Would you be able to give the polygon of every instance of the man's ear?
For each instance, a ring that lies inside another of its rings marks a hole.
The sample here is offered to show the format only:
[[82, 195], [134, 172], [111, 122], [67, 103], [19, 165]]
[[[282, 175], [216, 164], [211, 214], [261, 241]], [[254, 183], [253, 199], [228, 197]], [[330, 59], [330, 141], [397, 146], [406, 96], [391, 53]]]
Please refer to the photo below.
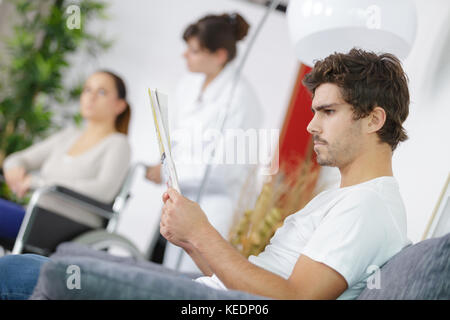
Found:
[[367, 126], [367, 133], [372, 133], [376, 132], [382, 128], [386, 120], [386, 113], [384, 109], [378, 106], [376, 106], [372, 111], [369, 116], [368, 121], [369, 119]]

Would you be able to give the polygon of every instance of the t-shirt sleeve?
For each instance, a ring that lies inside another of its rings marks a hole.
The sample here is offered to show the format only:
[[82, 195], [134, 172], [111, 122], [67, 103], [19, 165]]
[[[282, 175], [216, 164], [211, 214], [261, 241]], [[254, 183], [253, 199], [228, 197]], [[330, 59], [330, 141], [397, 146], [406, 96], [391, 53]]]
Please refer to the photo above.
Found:
[[368, 274], [368, 267], [372, 265], [386, 243], [386, 222], [384, 218], [388, 209], [378, 194], [370, 190], [356, 190], [337, 203], [320, 223], [309, 241], [301, 253], [316, 261], [323, 263], [341, 274], [345, 279], [350, 288]]

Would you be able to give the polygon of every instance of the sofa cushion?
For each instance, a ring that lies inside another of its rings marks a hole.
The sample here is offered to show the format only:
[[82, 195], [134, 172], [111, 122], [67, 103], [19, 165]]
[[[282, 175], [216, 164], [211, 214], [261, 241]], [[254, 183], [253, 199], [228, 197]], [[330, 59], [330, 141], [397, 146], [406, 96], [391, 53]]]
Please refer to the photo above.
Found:
[[[115, 300], [140, 300], [144, 299], [165, 300], [187, 299], [192, 300], [255, 300], [268, 298], [251, 295], [244, 292], [233, 290], [226, 291], [211, 288], [192, 280], [189, 276], [163, 267], [148, 261], [140, 261], [129, 258], [113, 256], [105, 252], [96, 251], [81, 245], [65, 243], [59, 246], [55, 254], [51, 255], [51, 260], [42, 266], [38, 282], [30, 299], [47, 300], [70, 300], [74, 299]], [[78, 270], [78, 281], [71, 282], [75, 274], [74, 270]]]
[[388, 261], [380, 270], [379, 278], [380, 284], [379, 288], [365, 288], [358, 298], [366, 300], [369, 299], [424, 299], [428, 300], [441, 299], [450, 299], [450, 233], [442, 237], [429, 239], [407, 247], [402, 250]]

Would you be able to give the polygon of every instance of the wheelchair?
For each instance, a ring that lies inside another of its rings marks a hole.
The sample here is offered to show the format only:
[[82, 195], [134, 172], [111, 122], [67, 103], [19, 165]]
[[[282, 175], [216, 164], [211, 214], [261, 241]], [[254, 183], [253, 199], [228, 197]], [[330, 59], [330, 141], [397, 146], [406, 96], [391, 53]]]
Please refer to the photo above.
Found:
[[[112, 248], [118, 248], [127, 255], [139, 260], [144, 260], [146, 255], [140, 252], [138, 248], [128, 239], [116, 233], [118, 221], [125, 208], [127, 203], [131, 196], [130, 192], [133, 181], [140, 168], [146, 168], [145, 163], [139, 162], [131, 166], [119, 192], [111, 204], [103, 203], [62, 186], [48, 186], [39, 188], [34, 191], [28, 205], [17, 237], [12, 247], [11, 254], [34, 253], [47, 256], [54, 252], [60, 243], [71, 241], [86, 245], [94, 249], [108, 251]], [[58, 203], [78, 208], [84, 217], [84, 222], [65, 214], [59, 213], [44, 207], [40, 204], [46, 196], [57, 199]]]

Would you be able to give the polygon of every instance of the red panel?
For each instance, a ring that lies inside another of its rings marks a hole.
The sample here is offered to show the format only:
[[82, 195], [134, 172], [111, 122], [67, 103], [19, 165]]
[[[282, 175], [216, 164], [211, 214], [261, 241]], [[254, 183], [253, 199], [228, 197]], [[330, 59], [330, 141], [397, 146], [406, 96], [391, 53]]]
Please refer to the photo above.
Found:
[[306, 74], [310, 72], [311, 68], [305, 65], [301, 64], [296, 82], [281, 133], [280, 137], [279, 160], [280, 168], [284, 168], [284, 170], [288, 172], [300, 161], [304, 158], [308, 148], [311, 136], [306, 129], [313, 116], [310, 108], [311, 106], [311, 95], [304, 85], [301, 82]]

